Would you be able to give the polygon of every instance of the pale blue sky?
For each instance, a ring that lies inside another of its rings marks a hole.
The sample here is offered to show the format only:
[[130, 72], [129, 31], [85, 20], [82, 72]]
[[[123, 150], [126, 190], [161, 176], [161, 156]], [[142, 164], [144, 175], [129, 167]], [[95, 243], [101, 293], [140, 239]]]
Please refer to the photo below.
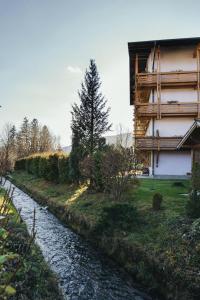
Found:
[[129, 105], [129, 79], [127, 42], [155, 39], [200, 36], [200, 0], [141, 1], [129, 0], [104, 0], [98, 1], [80, 0], [0, 0], [0, 103], [2, 107], [0, 111], [0, 130], [6, 122], [12, 122], [19, 126], [24, 116], [31, 119], [35, 117], [40, 121], [47, 124], [56, 135], [60, 135], [62, 144], [66, 145], [70, 144], [70, 137], [71, 105], [74, 101], [78, 101], [77, 92], [90, 58], [95, 58], [102, 81], [102, 90], [108, 100], [108, 104], [111, 108], [110, 120], [113, 124], [114, 133], [117, 125], [121, 123], [125, 128], [131, 129], [132, 119], [132, 109]]

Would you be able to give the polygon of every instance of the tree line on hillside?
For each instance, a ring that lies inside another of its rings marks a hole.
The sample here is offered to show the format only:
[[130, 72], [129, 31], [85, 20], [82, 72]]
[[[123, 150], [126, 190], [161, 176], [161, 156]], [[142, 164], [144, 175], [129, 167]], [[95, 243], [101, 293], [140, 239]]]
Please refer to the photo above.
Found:
[[18, 131], [15, 125], [10, 124], [6, 124], [1, 135], [0, 142], [0, 167], [1, 173], [5, 173], [13, 169], [16, 160], [30, 155], [36, 153], [41, 153], [50, 151], [54, 151], [58, 148], [60, 148], [54, 135], [52, 135], [49, 129], [46, 125], [41, 126], [36, 118], [31, 121], [29, 121], [27, 117], [25, 117]]

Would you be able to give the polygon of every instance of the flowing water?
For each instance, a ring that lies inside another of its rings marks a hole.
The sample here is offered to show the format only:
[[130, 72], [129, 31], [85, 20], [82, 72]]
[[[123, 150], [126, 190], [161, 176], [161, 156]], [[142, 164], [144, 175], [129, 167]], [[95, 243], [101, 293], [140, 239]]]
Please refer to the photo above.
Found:
[[[120, 300], [124, 299], [129, 300], [140, 300], [153, 299], [133, 287], [133, 283], [129, 276], [115, 265], [114, 263], [92, 247], [89, 243], [66, 227], [61, 224], [60, 221], [45, 208], [40, 205], [29, 196], [16, 187], [13, 196], [13, 202], [16, 208], [21, 210], [21, 216], [30, 232], [32, 228], [33, 220], [33, 210], [36, 209], [36, 242], [39, 246], [45, 259], [48, 263], [50, 267], [56, 274], [58, 278], [59, 284], [65, 299], [74, 300]], [[4, 187], [8, 188], [11, 184], [7, 181]]]

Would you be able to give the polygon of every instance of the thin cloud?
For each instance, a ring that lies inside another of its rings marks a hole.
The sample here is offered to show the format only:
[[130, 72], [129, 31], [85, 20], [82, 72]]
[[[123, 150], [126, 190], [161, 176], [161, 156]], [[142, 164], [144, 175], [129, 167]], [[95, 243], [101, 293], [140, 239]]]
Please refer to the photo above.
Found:
[[67, 66], [67, 71], [71, 73], [78, 74], [82, 74], [82, 71], [79, 67]]

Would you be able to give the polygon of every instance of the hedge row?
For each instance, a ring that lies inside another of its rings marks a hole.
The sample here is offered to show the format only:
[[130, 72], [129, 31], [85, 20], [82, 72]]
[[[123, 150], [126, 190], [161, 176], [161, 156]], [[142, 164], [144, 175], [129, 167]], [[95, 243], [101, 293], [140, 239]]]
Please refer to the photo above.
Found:
[[30, 156], [27, 157], [16, 161], [15, 166], [15, 170], [23, 170], [38, 177], [43, 178], [49, 181], [52, 181], [56, 183], [61, 183], [68, 182], [70, 181], [69, 174], [69, 158], [66, 154], [62, 153], [55, 153], [51, 154], [41, 154]]

